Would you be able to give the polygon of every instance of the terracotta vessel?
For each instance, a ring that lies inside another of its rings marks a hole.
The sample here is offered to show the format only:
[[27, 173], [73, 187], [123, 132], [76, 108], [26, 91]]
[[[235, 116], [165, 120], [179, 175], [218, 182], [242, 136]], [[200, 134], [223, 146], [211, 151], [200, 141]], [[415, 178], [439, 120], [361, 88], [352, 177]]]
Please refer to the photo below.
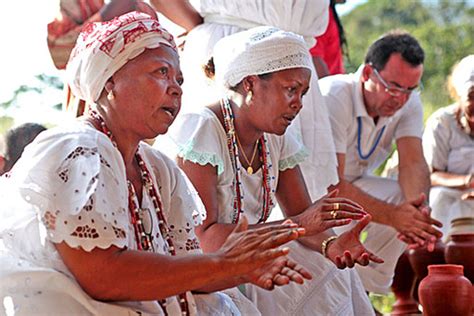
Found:
[[458, 218], [451, 220], [451, 223], [450, 234], [467, 234], [474, 233], [474, 217], [461, 217], [463, 218]]
[[474, 233], [470, 234], [455, 234], [451, 235], [451, 240], [447, 243], [445, 251], [445, 256], [446, 262], [452, 264], [456, 264], [464, 266], [464, 275], [474, 284]]
[[469, 280], [463, 276], [463, 266], [446, 264], [444, 265], [430, 265], [428, 268], [429, 273], [427, 277], [422, 280], [419, 287], [419, 295], [420, 301], [423, 307], [423, 315], [430, 316], [466, 316], [471, 315], [473, 307], [474, 299], [472, 286]]
[[408, 259], [408, 253], [406, 250], [399, 259], [396, 265], [394, 279], [391, 288], [395, 296], [396, 300], [392, 307], [391, 315], [412, 315], [421, 314], [418, 308], [418, 302], [413, 297], [413, 291], [415, 283], [415, 274]]
[[420, 281], [428, 275], [428, 265], [441, 264], [445, 264], [444, 251], [445, 245], [441, 240], [437, 240], [434, 250], [430, 253], [426, 248], [422, 248], [412, 249], [408, 250], [408, 257], [411, 265], [416, 275], [416, 279], [413, 294], [415, 300], [419, 301], [418, 294], [418, 288]]
[[411, 265], [417, 277], [420, 281], [427, 276], [428, 272], [427, 265], [440, 264], [445, 264], [444, 252], [445, 246], [441, 240], [437, 240], [434, 250], [430, 252], [425, 248], [410, 249], [408, 252], [408, 257]]

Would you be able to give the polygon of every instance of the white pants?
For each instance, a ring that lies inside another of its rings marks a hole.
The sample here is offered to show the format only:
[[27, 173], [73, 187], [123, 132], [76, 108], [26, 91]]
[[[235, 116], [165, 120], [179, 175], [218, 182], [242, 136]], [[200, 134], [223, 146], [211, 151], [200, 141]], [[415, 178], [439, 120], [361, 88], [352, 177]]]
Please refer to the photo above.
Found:
[[[408, 246], [396, 237], [397, 232], [393, 227], [372, 222], [366, 227], [367, 237], [364, 244], [367, 249], [383, 259], [385, 263], [381, 264], [371, 263], [367, 266], [355, 265], [364, 286], [367, 291], [376, 293], [385, 294], [389, 292], [393, 278], [396, 264], [399, 258], [406, 248]], [[401, 190], [397, 181], [390, 179], [372, 176], [362, 176], [351, 183], [370, 195], [389, 203], [398, 204], [403, 201], [403, 196]], [[351, 228], [356, 223], [334, 229], [339, 234]]]
[[[448, 242], [451, 228], [451, 222], [453, 219], [474, 217], [474, 200], [462, 200], [461, 196], [465, 193], [469, 192], [469, 190], [459, 190], [441, 187], [432, 187], [430, 191], [430, 206], [432, 210], [431, 216], [439, 221], [444, 225], [441, 229], [443, 236], [443, 241]], [[474, 232], [474, 227], [463, 227], [464, 233]]]
[[340, 270], [330, 261], [317, 252], [303, 246], [298, 242], [294, 241], [286, 245], [290, 247], [290, 257], [295, 261], [305, 267], [313, 276], [313, 280], [306, 280], [303, 285], [293, 283], [268, 291], [249, 284], [245, 288], [246, 295], [257, 307], [263, 316], [295, 315], [299, 316], [306, 315], [350, 316], [357, 315], [369, 316], [374, 314], [373, 310], [357, 273], [354, 269], [348, 269]]

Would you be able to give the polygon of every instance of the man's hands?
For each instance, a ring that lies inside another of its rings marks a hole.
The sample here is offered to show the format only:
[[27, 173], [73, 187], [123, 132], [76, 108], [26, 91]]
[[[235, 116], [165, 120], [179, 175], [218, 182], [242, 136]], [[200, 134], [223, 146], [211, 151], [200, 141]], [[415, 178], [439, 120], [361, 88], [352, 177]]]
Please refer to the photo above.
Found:
[[411, 248], [422, 247], [426, 246], [429, 251], [433, 251], [434, 247], [435, 241], [441, 237], [442, 233], [432, 225], [442, 228], [442, 224], [438, 221], [430, 217], [431, 209], [425, 203], [427, 197], [423, 193], [417, 198], [399, 205], [396, 212], [393, 212], [392, 219], [393, 227], [400, 233], [396, 236], [401, 240], [409, 244]]
[[233, 274], [241, 278], [243, 282], [251, 282], [263, 288], [270, 290], [275, 286], [287, 284], [291, 281], [299, 283], [303, 283], [304, 279], [311, 279], [309, 272], [286, 257], [289, 251], [287, 247], [281, 248], [278, 247], [305, 234], [305, 230], [288, 220], [281, 224], [270, 225], [254, 229], [248, 230], [248, 222], [245, 215], [236, 226], [223, 245], [217, 253], [224, 263], [223, 267], [227, 267], [233, 270]]
[[383, 263], [384, 261], [366, 249], [360, 241], [360, 234], [370, 221], [372, 216], [366, 214], [353, 228], [348, 231], [343, 233], [339, 237], [329, 244], [326, 252], [327, 256], [339, 269], [343, 269], [347, 267], [352, 268], [356, 263], [364, 266], [368, 265], [370, 261], [377, 263]]

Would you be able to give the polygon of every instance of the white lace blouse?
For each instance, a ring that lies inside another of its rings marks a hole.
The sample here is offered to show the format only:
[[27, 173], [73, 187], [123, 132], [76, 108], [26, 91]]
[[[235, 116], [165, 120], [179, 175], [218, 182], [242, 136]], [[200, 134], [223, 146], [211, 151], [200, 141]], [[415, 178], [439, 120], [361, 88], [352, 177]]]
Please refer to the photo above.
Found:
[[[203, 165], [209, 164], [216, 167], [219, 211], [219, 223], [232, 223], [233, 211], [233, 203], [235, 194], [233, 183], [235, 176], [230, 157], [227, 144], [226, 132], [216, 115], [208, 108], [203, 108], [199, 111], [181, 115], [172, 127], [168, 134], [178, 147], [178, 155], [186, 160]], [[278, 182], [279, 172], [288, 169], [293, 168], [302, 162], [308, 155], [305, 148], [292, 133], [287, 132], [282, 136], [266, 134], [267, 146], [270, 153], [269, 169], [271, 192], [271, 197], [276, 205], [275, 192]], [[240, 178], [242, 182], [243, 195], [242, 209], [251, 224], [257, 223], [261, 216], [263, 199], [262, 180], [262, 171], [261, 167], [250, 176], [238, 161], [240, 172]]]
[[[7, 249], [37, 266], [51, 268], [73, 277], [65, 266], [52, 243], [64, 242], [71, 247], [80, 247], [87, 251], [97, 248], [105, 249], [113, 245], [122, 248], [137, 249], [134, 230], [131, 224], [128, 205], [128, 190], [124, 164], [120, 153], [105, 135], [88, 125], [78, 122], [67, 128], [55, 128], [42, 133], [26, 150], [11, 172], [11, 177], [2, 179], [0, 193], [2, 220], [0, 226], [0, 236], [3, 240]], [[150, 171], [163, 203], [163, 210], [177, 254], [200, 253], [199, 243], [194, 233], [194, 226], [200, 224], [205, 216], [204, 208], [192, 185], [173, 161], [144, 143], [140, 143], [139, 151]], [[144, 220], [151, 229], [154, 251], [163, 254], [170, 254], [158, 227], [158, 220], [150, 196], [143, 189], [142, 209], [144, 213]], [[131, 305], [150, 305], [135, 308], [153, 313], [160, 309], [155, 302], [136, 303]], [[176, 298], [168, 298], [168, 313], [177, 307]]]

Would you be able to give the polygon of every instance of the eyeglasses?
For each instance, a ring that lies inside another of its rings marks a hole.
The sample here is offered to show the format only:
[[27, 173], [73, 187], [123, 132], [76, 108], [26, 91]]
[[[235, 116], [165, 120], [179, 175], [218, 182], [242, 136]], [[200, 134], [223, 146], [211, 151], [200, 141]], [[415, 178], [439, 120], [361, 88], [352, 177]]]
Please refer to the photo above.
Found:
[[407, 89], [391, 85], [386, 82], [381, 76], [375, 67], [371, 64], [370, 65], [372, 68], [374, 73], [380, 82], [384, 87], [386, 92], [390, 95], [394, 97], [398, 97], [404, 95], [409, 95], [414, 91], [421, 92], [423, 88], [422, 82], [420, 82], [418, 86], [414, 88]]

